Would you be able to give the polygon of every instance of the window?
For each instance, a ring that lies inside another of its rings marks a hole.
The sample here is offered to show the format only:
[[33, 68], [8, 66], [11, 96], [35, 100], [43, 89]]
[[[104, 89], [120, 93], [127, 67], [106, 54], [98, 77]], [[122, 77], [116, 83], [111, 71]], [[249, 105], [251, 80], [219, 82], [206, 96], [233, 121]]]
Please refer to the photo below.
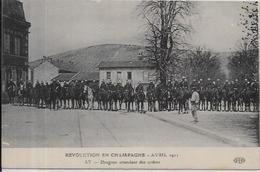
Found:
[[10, 53], [10, 34], [4, 33], [4, 52], [6, 53]]
[[107, 72], [106, 78], [109, 79], [111, 79], [111, 72]]
[[15, 49], [14, 54], [16, 55], [20, 55], [20, 49], [21, 43], [20, 42], [20, 38], [16, 37], [15, 38], [15, 46], [14, 51]]
[[132, 72], [127, 72], [127, 79], [130, 80], [132, 79]]
[[148, 76], [149, 76], [148, 72], [147, 71], [143, 71], [143, 80], [144, 82], [148, 82], [149, 78]]
[[118, 81], [122, 79], [121, 76], [122, 78], [122, 73], [121, 72], [117, 72], [117, 79]]

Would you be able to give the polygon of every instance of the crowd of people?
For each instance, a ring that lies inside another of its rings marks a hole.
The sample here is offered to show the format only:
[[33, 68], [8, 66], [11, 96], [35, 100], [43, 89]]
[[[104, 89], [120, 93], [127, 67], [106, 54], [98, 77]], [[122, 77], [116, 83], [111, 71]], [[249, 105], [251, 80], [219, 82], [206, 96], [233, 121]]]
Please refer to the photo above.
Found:
[[178, 110], [179, 113], [187, 113], [189, 108], [189, 103], [191, 96], [192, 90], [196, 90], [199, 94], [200, 99], [198, 107], [199, 110], [230, 111], [258, 111], [258, 86], [258, 82], [254, 80], [250, 81], [246, 79], [242, 80], [235, 79], [234, 81], [221, 81], [219, 78], [214, 81], [209, 78], [206, 80], [200, 79], [189, 82], [186, 77], [182, 77], [181, 81], [176, 79], [166, 81], [166, 83], [158, 81], [156, 84], [152, 81], [147, 85], [139, 82], [137, 86], [134, 88], [129, 79], [124, 86], [121, 82], [116, 83], [112, 83], [111, 80], [99, 82], [95, 81], [90, 82], [86, 81], [73, 81], [65, 82], [53, 81], [50, 83], [38, 82], [38, 80], [34, 86], [30, 81], [26, 83], [22, 81], [16, 84], [11, 79], [7, 86], [7, 91], [10, 103], [22, 105], [35, 106], [39, 108], [62, 109], [95, 109], [113, 111], [124, 109], [128, 111], [138, 111], [142, 113], [146, 111], [169, 111]]

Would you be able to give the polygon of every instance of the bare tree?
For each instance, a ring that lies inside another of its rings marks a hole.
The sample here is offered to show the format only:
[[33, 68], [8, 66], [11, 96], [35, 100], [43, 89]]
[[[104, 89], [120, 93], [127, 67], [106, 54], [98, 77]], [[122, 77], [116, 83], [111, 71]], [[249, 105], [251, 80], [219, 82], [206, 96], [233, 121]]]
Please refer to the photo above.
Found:
[[242, 39], [245, 43], [246, 41], [250, 49], [253, 49], [258, 48], [258, 2], [256, 1], [252, 1], [250, 2], [243, 2], [242, 11], [240, 15], [240, 21], [244, 28], [243, 27], [244, 36]]
[[214, 80], [218, 79], [224, 79], [224, 75], [221, 70], [221, 65], [219, 60], [219, 56], [215, 53], [213, 53], [209, 50], [204, 49], [200, 47], [197, 47], [196, 49], [187, 53], [187, 57], [182, 59], [182, 66], [179, 67], [182, 75], [190, 76], [188, 78], [189, 81], [192, 81], [194, 79], [200, 79], [207, 80], [207, 78], [210, 78]]
[[178, 60], [177, 56], [183, 52], [186, 44], [183, 38], [186, 33], [190, 32], [192, 26], [185, 24], [184, 19], [191, 14], [193, 7], [193, 3], [189, 1], [163, 1], [153, 0], [149, 1], [142, 1], [139, 7], [142, 16], [146, 21], [146, 39], [148, 44], [146, 49], [149, 54], [151, 63], [155, 64], [159, 73], [160, 78], [161, 82], [165, 83], [170, 70], [172, 65], [176, 64], [177, 60]]
[[239, 48], [238, 46], [238, 51], [235, 52], [232, 56], [228, 65], [231, 72], [231, 78], [233, 79], [237, 79], [235, 78], [241, 79], [258, 80], [258, 68], [259, 70], [258, 62], [259, 58], [258, 57], [259, 52], [258, 49], [249, 49], [250, 46], [245, 42], [243, 44], [242, 42]]

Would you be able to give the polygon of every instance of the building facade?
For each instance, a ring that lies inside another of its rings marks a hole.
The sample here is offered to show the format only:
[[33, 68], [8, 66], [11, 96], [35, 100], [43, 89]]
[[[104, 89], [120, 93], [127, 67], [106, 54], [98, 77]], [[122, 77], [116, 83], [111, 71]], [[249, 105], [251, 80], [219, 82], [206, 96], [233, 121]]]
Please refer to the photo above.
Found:
[[1, 34], [2, 36], [2, 44], [1, 51], [2, 49], [1, 64], [2, 64], [1, 69], [1, 73], [2, 81], [1, 79], [2, 87], [2, 93], [6, 91], [6, 85], [11, 78], [16, 84], [19, 80], [27, 81], [28, 77], [28, 44], [29, 42], [28, 37], [29, 33], [29, 29], [31, 25], [30, 23], [26, 21], [22, 2], [15, 0], [3, 0], [3, 14], [2, 18], [3, 22], [3, 29]]
[[156, 71], [153, 65], [152, 65], [145, 61], [103, 61], [98, 65], [99, 71], [99, 78], [100, 84], [102, 81], [106, 81], [111, 80], [113, 84], [114, 83], [121, 82], [124, 86], [129, 79], [131, 81], [133, 86], [136, 87], [139, 81], [140, 82], [144, 84], [148, 84], [151, 81], [155, 81], [156, 79]]

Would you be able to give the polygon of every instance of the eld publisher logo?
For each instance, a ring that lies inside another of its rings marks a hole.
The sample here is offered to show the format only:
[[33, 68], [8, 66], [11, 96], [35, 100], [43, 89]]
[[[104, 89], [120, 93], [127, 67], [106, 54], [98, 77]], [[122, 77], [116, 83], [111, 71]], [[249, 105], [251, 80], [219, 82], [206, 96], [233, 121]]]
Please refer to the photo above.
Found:
[[245, 158], [241, 157], [236, 157], [235, 159], [234, 157], [234, 161], [233, 159], [234, 163], [241, 164], [245, 163], [246, 159], [245, 161]]

